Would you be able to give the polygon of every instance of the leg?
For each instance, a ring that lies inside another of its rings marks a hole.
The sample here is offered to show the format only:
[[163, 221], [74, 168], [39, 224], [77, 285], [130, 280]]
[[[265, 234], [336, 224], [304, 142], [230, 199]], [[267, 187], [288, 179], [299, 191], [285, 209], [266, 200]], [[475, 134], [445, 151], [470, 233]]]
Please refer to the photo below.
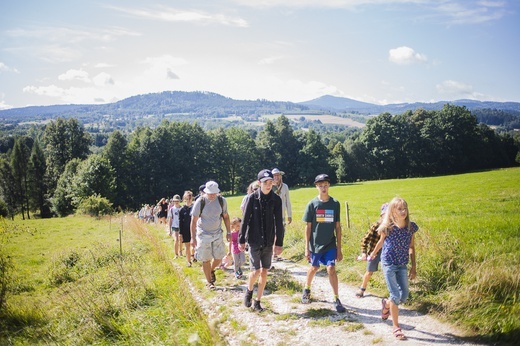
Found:
[[338, 282], [337, 273], [335, 269], [335, 266], [329, 265], [328, 267], [327, 265], [327, 270], [329, 278], [329, 282], [331, 286], [335, 297], [339, 296], [338, 295]]
[[202, 268], [207, 282], [210, 283], [212, 283], [211, 272], [211, 261], [204, 261], [202, 264]]
[[258, 282], [257, 293], [257, 300], [260, 301], [263, 294], [264, 289], [266, 285], [268, 269], [264, 268], [261, 268], [260, 271], [260, 277]]
[[306, 282], [306, 287], [310, 288], [314, 277], [317, 272], [319, 268], [320, 267], [311, 266], [308, 271], [307, 273]]
[[186, 258], [189, 266], [191, 266], [191, 246], [189, 242], [188, 243], [184, 243], [186, 255]]

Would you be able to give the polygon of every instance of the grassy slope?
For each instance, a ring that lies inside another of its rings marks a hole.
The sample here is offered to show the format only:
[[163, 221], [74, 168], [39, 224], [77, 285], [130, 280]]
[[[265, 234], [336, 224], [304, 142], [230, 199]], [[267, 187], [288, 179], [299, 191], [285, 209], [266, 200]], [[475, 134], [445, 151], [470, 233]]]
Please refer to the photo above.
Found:
[[[3, 311], [0, 320], [0, 341], [14, 340], [18, 343], [61, 343], [88, 344], [177, 343], [195, 336], [203, 342], [214, 342], [216, 337], [200, 311], [191, 309], [194, 304], [191, 297], [186, 296], [182, 279], [186, 273], [175, 272], [164, 253], [171, 252], [171, 244], [158, 241], [140, 227], [125, 222], [123, 239], [124, 261], [119, 260], [119, 239], [120, 218], [114, 218], [112, 223], [76, 216], [60, 219], [7, 222], [4, 226], [12, 231], [0, 238], [2, 250], [12, 255], [15, 270], [7, 314]], [[480, 335], [492, 338], [517, 337], [520, 329], [519, 312], [520, 251], [518, 247], [520, 234], [520, 168], [431, 178], [376, 181], [334, 185], [329, 192], [342, 203], [343, 244], [344, 261], [338, 264], [340, 279], [358, 285], [365, 268], [364, 264], [354, 260], [359, 251], [359, 244], [370, 223], [377, 218], [380, 205], [398, 194], [408, 201], [412, 219], [421, 227], [417, 236], [418, 278], [412, 285], [413, 295], [412, 304], [422, 309], [429, 310], [470, 328]], [[291, 189], [294, 222], [287, 227], [284, 257], [302, 260], [304, 224], [301, 220], [305, 204], [317, 194], [314, 188]], [[370, 283], [371, 290], [384, 294], [386, 290], [382, 277], [378, 272]], [[228, 197], [231, 217], [239, 215], [241, 196]], [[350, 229], [346, 221], [345, 201], [349, 204]]]
[[[418, 278], [412, 285], [413, 295], [412, 304], [424, 311], [430, 311], [466, 327], [480, 335], [501, 338], [520, 337], [520, 306], [519, 301], [520, 269], [520, 168], [490, 171], [439, 177], [374, 181], [335, 185], [331, 187], [330, 194], [342, 203], [343, 246], [344, 260], [338, 266], [340, 279], [359, 286], [366, 263], [355, 262], [355, 258], [360, 251], [360, 241], [371, 223], [377, 220], [381, 204], [396, 196], [404, 197], [409, 205], [411, 219], [419, 224], [420, 230], [416, 237], [418, 269]], [[304, 225], [301, 220], [306, 203], [318, 193], [313, 187], [291, 190], [294, 222], [287, 227], [285, 256], [298, 260], [302, 258], [304, 246], [302, 239]], [[369, 286], [383, 295], [386, 289], [382, 275], [374, 275]], [[232, 215], [237, 215], [241, 197], [228, 198]], [[350, 229], [347, 225], [345, 201], [349, 205]]]

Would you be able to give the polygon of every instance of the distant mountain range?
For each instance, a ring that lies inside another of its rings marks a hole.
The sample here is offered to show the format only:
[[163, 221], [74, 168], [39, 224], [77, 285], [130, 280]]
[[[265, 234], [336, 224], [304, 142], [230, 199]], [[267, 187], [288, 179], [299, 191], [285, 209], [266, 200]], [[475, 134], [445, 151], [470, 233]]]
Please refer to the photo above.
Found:
[[388, 112], [392, 114], [399, 114], [409, 110], [413, 110], [421, 108], [428, 110], [438, 110], [442, 109], [444, 105], [448, 103], [459, 106], [464, 106], [470, 110], [479, 109], [490, 109], [505, 110], [520, 111], [520, 103], [516, 102], [504, 102], [480, 101], [464, 99], [452, 101], [441, 101], [433, 103], [425, 103], [421, 102], [411, 103], [404, 103], [383, 105], [379, 105], [357, 101], [352, 99], [326, 95], [316, 99], [299, 103], [313, 109], [319, 109], [334, 112], [358, 112], [364, 114], [379, 114], [384, 112]]
[[469, 100], [443, 101], [432, 103], [407, 103], [383, 105], [379, 105], [357, 101], [352, 99], [326, 95], [313, 100], [298, 103], [263, 100], [235, 100], [212, 92], [196, 92], [166, 91], [164, 92], [133, 96], [110, 104], [94, 105], [66, 105], [34, 106], [9, 109], [0, 111], [0, 123], [14, 123], [52, 119], [59, 117], [75, 117], [81, 120], [91, 120], [96, 118], [109, 116], [113, 118], [125, 119], [152, 116], [163, 116], [171, 114], [185, 114], [193, 117], [208, 118], [220, 118], [232, 115], [247, 116], [282, 113], [300, 114], [313, 113], [356, 113], [370, 115], [375, 115], [385, 112], [393, 114], [399, 114], [409, 110], [420, 108], [428, 110], [439, 110], [447, 103], [466, 107], [470, 110], [481, 109], [493, 109], [507, 111], [520, 112], [520, 102], [498, 102]]

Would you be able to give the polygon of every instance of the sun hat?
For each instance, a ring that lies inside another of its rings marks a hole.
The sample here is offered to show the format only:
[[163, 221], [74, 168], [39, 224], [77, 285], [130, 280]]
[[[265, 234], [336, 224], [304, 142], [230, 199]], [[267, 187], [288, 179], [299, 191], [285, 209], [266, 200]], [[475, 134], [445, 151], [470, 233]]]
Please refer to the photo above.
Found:
[[180, 196], [176, 194], [175, 196], [174, 194], [172, 201], [181, 201], [181, 200]]
[[316, 176], [314, 183], [315, 184], [319, 182], [324, 181], [330, 182], [330, 179], [328, 175], [326, 174], [318, 174], [320, 175]]
[[389, 205], [389, 203], [385, 203], [381, 205], [380, 211], [380, 215], [381, 217], [384, 213], [385, 214], [386, 211]]
[[284, 172], [279, 170], [278, 168], [273, 168], [275, 169], [271, 169], [273, 170], [271, 171], [273, 175], [276, 174], [284, 175], [285, 174]]
[[258, 179], [261, 183], [262, 182], [269, 180], [273, 180], [273, 175], [271, 171], [267, 169], [263, 169], [265, 170], [261, 170], [258, 174]]
[[208, 194], [216, 194], [220, 192], [219, 188], [218, 187], [218, 183], [217, 183], [214, 181], [208, 181], [205, 185], [205, 187], [203, 191]]

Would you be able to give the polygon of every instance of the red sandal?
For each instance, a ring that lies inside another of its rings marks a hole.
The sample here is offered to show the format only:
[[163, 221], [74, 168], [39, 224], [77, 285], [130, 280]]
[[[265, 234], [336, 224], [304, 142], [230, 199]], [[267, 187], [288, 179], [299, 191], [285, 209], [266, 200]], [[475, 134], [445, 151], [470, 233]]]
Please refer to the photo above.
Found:
[[381, 317], [383, 320], [387, 320], [390, 315], [390, 309], [386, 307], [387, 298], [383, 298], [382, 301], [382, 306]]
[[401, 340], [405, 340], [407, 339], [405, 335], [403, 333], [401, 329], [402, 328], [396, 328], [393, 332], [394, 335], [396, 339]]

